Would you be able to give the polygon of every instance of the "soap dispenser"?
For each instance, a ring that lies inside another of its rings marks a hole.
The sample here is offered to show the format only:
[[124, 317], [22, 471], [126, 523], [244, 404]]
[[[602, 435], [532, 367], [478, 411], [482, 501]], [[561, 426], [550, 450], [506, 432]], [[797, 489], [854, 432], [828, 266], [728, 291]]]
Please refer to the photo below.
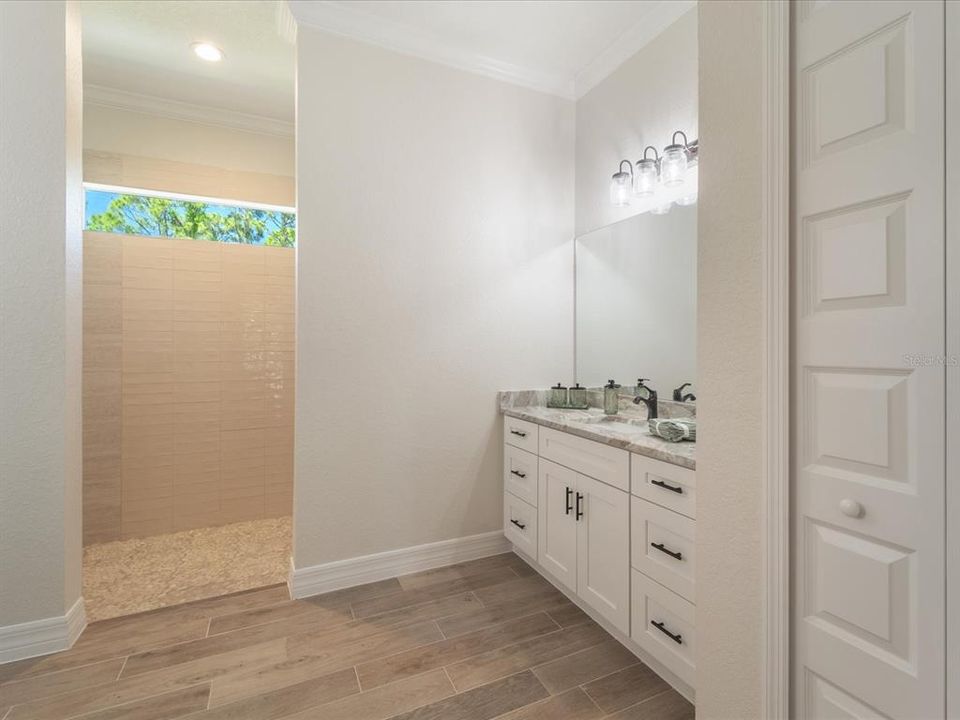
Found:
[[610, 379], [604, 389], [604, 413], [607, 415], [617, 415], [619, 408], [619, 390], [621, 386], [612, 379]]

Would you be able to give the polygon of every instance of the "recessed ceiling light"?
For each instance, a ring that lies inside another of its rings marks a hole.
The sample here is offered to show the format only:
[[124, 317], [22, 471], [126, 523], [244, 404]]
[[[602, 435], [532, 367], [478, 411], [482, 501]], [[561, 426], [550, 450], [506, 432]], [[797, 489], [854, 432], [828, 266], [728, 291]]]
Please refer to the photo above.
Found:
[[224, 56], [222, 50], [211, 43], [203, 42], [192, 43], [191, 47], [195, 55], [204, 60], [210, 62], [218, 62], [222, 60]]

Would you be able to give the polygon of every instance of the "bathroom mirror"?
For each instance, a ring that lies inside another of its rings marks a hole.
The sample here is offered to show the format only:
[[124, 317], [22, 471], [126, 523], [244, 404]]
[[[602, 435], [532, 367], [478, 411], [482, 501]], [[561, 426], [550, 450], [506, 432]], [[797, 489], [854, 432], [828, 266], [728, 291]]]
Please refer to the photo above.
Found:
[[673, 389], [687, 382], [696, 382], [696, 270], [697, 206], [675, 206], [666, 214], [640, 214], [580, 236], [576, 241], [576, 309], [575, 326], [576, 380], [587, 387], [601, 386], [611, 377], [624, 386], [634, 385], [638, 377], [648, 378], [662, 401], [671, 399]]

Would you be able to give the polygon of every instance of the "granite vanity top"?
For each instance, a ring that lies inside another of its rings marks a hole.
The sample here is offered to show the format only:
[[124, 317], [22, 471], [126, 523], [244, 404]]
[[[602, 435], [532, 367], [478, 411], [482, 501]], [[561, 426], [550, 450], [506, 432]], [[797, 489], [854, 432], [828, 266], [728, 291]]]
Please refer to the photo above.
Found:
[[[503, 414], [576, 435], [585, 438], [690, 469], [695, 469], [696, 443], [687, 441], [675, 443], [669, 442], [650, 433], [643, 410], [625, 406], [618, 415], [608, 416], [598, 407], [590, 407], [584, 410], [560, 409], [546, 407], [546, 391], [541, 391], [500, 392], [500, 409]], [[661, 402], [661, 417], [691, 415], [692, 411], [671, 406], [680, 404]]]

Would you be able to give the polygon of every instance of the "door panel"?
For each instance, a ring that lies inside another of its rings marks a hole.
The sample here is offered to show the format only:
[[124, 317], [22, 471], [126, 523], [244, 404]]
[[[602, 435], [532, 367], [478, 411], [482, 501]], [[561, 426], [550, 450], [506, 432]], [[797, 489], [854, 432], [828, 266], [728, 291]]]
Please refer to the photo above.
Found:
[[577, 488], [582, 498], [582, 515], [577, 522], [578, 542], [577, 571], [578, 578], [577, 587], [579, 596], [625, 634], [629, 634], [629, 589], [630, 577], [629, 494], [586, 476], [578, 475]]
[[577, 591], [577, 529], [575, 517], [572, 507], [577, 487], [578, 477], [574, 471], [541, 458], [539, 462], [539, 501], [538, 505], [539, 561], [542, 567], [573, 592]]
[[793, 243], [794, 348], [793, 382], [794, 584], [794, 715], [798, 718], [943, 718], [945, 678], [944, 615], [945, 371], [936, 360], [945, 354], [944, 314], [943, 3], [938, 1], [896, 2], [838, 2], [805, 4], [795, 16], [794, 214]]

